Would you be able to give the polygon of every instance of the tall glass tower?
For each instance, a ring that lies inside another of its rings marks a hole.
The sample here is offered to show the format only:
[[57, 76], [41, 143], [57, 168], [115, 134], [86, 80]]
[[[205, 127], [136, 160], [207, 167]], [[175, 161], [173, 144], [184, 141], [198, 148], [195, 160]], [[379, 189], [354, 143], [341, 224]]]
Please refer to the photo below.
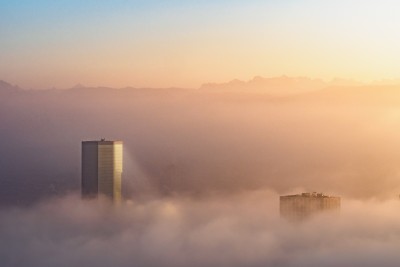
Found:
[[96, 198], [100, 195], [106, 196], [115, 203], [119, 203], [121, 200], [121, 187], [123, 160], [123, 145], [122, 141], [107, 141], [103, 139], [99, 141], [82, 141], [82, 176], [81, 185], [83, 198]]

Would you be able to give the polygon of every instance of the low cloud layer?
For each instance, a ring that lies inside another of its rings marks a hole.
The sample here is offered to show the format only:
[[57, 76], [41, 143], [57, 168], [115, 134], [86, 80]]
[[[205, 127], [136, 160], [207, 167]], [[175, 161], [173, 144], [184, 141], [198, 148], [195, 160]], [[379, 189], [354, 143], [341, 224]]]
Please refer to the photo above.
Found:
[[204, 198], [170, 197], [145, 202], [129, 202], [117, 209], [94, 202], [82, 201], [75, 195], [50, 200], [29, 208], [1, 209], [0, 214], [0, 256], [3, 266], [30, 266], [34, 267], [61, 266], [143, 266], [196, 266], [200, 267], [213, 266], [332, 266], [398, 266], [400, 239], [400, 217], [396, 211], [400, 209], [400, 204], [397, 200], [381, 202], [372, 200], [363, 202], [344, 198], [340, 214], [321, 214], [301, 223], [290, 223], [278, 217], [278, 195], [271, 191], [253, 191], [227, 196], [217, 196]]
[[[271, 96], [268, 91], [224, 90], [137, 89], [77, 88], [69, 90], [25, 91], [12, 87], [0, 91], [0, 266], [42, 267], [65, 266], [215, 267], [264, 266], [398, 266], [400, 239], [400, 204], [397, 197], [400, 192], [400, 91], [398, 86], [355, 86], [349, 87], [334, 87], [282, 96]], [[81, 140], [104, 138], [124, 140], [124, 161], [123, 190], [127, 201], [115, 210], [104, 203], [82, 201], [79, 197]], [[290, 223], [278, 218], [279, 195], [305, 191], [318, 191], [343, 197], [341, 214], [321, 214], [301, 223]]]

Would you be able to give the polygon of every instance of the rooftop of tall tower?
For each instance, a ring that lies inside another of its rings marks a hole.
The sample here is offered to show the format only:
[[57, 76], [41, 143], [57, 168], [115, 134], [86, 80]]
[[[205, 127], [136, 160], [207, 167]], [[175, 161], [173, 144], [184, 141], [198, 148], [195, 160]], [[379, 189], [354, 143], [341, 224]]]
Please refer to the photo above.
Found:
[[92, 140], [82, 141], [82, 144], [90, 143], [95, 144], [120, 144], [124, 143], [120, 140], [107, 140], [104, 138], [99, 139], [101, 140]]

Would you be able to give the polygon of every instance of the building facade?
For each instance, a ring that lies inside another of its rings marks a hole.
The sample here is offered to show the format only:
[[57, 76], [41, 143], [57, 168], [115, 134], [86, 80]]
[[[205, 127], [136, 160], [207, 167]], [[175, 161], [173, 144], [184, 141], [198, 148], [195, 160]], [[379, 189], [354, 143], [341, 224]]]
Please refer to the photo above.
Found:
[[319, 193], [314, 192], [312, 193], [305, 193], [294, 195], [280, 196], [280, 216], [291, 221], [300, 221], [308, 218], [315, 214], [326, 211], [339, 211], [340, 209], [341, 201], [340, 197], [333, 196], [329, 196]]
[[83, 198], [96, 198], [100, 195], [104, 196], [112, 200], [113, 202], [118, 203], [121, 201], [121, 188], [123, 164], [123, 145], [122, 141], [107, 141], [103, 139], [99, 141], [82, 141], [82, 177], [81, 181], [82, 195]]

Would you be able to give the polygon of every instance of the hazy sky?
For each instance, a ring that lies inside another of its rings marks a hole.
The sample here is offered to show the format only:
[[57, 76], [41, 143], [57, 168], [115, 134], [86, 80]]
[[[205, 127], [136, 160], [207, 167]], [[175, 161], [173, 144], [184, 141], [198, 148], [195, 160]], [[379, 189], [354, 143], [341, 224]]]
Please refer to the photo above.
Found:
[[258, 1], [254, 0], [238, 1], [142, 1], [64, 0], [56, 1], [44, 0], [18, 1], [0, 0], [0, 79], [29, 88], [70, 87], [77, 83], [88, 85], [162, 87], [176, 86], [185, 87], [197, 87], [204, 82], [219, 82], [235, 78], [249, 79], [256, 75], [273, 76], [285, 74], [293, 76], [307, 76], [330, 79], [336, 76], [366, 81], [397, 78], [400, 65], [400, 16], [400, 4], [396, 1], [385, 0], [377, 1], [338, 0], [332, 1]]

